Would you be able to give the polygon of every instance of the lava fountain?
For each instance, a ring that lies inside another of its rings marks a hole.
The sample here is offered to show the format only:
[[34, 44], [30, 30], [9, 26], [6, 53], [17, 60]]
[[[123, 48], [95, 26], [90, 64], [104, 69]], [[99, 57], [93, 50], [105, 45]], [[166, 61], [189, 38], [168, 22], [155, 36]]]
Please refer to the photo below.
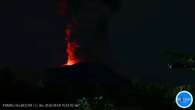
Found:
[[67, 46], [66, 50], [67, 56], [67, 61], [64, 65], [66, 66], [67, 64], [68, 66], [76, 64], [80, 62], [80, 61], [77, 57], [75, 53], [76, 53], [76, 49], [77, 50], [79, 46], [76, 41], [72, 42], [71, 40], [71, 36], [73, 31], [74, 26], [73, 28], [74, 25], [70, 24], [72, 25], [68, 25], [66, 29], [65, 27], [65, 38]]
[[[76, 41], [72, 41], [72, 34], [73, 34], [75, 30], [76, 24], [75, 20], [71, 20], [71, 22], [67, 25], [65, 25], [65, 30], [64, 28], [65, 36], [66, 46], [66, 50], [67, 56], [66, 54], [67, 61], [66, 59], [65, 64], [62, 65], [64, 66], [69, 66], [79, 63], [80, 61], [76, 55], [75, 53], [79, 46], [77, 42]], [[68, 0], [58, 0], [58, 12], [57, 12], [59, 16], [72, 18], [73, 17], [69, 15], [68, 12]]]

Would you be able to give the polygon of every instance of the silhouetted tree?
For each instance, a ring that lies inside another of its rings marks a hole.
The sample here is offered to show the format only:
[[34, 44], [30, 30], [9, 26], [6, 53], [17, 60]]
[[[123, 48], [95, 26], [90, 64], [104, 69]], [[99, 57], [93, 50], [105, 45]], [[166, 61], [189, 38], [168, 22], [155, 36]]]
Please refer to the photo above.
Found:
[[2, 74], [2, 80], [9, 82], [13, 80], [13, 75], [11, 69], [12, 68], [10, 68], [8, 66], [4, 67], [1, 71], [0, 69], [0, 73]]

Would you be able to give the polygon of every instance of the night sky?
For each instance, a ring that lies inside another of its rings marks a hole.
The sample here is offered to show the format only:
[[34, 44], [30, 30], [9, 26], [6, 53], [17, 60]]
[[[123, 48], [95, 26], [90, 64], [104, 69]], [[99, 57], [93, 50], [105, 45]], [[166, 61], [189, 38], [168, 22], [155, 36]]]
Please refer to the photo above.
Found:
[[[186, 51], [194, 51], [195, 32], [194, 31], [195, 18], [192, 0], [146, 0], [133, 0], [122, 0], [120, 11], [114, 15], [114, 17], [110, 20], [110, 24], [108, 28], [108, 38], [112, 53], [105, 55], [106, 62], [117, 71], [121, 74], [125, 76], [141, 77], [151, 79], [158, 79], [163, 78], [168, 79], [172, 79], [176, 77], [180, 78], [185, 76], [189, 79], [192, 73], [176, 72], [171, 73], [167, 72], [167, 66], [165, 63], [161, 63], [161, 59], [160, 52], [164, 49], [177, 49]], [[16, 66], [24, 65], [33, 67], [35, 69], [49, 67], [53, 67], [64, 63], [65, 55], [64, 24], [64, 19], [56, 16], [56, 9], [54, 1], [50, 0], [16, 1], [4, 2], [2, 8], [3, 11], [0, 19], [1, 27], [0, 48], [1, 52], [0, 57], [1, 60], [0, 65], [18, 65]], [[108, 56], [112, 56], [113, 60], [111, 62]]]
[[173, 0], [169, 1], [167, 0], [163, 0], [135, 1], [125, 0], [123, 3], [122, 8], [120, 12], [113, 20], [110, 27], [110, 37], [112, 44], [114, 52], [119, 55], [121, 65], [120, 66], [120, 71], [122, 71], [128, 75], [131, 73], [136, 73], [132, 76], [139, 76], [146, 77], [149, 79], [177, 79], [177, 78], [181, 79], [192, 76], [192, 73], [186, 72], [175, 72], [171, 73], [167, 72], [167, 68], [163, 61], [161, 57], [160, 52], [166, 49], [175, 49], [183, 51], [194, 51], [194, 39], [195, 41], [194, 34], [194, 23], [195, 21], [194, 16], [193, 5], [192, 1]]

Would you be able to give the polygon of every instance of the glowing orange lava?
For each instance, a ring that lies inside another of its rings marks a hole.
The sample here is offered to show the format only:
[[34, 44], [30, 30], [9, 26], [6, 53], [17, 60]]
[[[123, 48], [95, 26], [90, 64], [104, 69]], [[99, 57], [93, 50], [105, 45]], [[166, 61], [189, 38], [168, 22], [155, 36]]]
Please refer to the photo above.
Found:
[[73, 65], [80, 62], [80, 60], [76, 57], [75, 52], [78, 47], [79, 47], [77, 43], [75, 42], [71, 42], [71, 38], [72, 28], [73, 30], [72, 26], [67, 28], [66, 27], [65, 32], [67, 47], [66, 51], [67, 53], [67, 61], [65, 65], [64, 63], [65, 67], [67, 64], [68, 66]]
[[[76, 24], [76, 20], [72, 19], [72, 21], [70, 21], [70, 24], [66, 26], [65, 27], [65, 34], [66, 46], [67, 44], [66, 48], [67, 58], [65, 65], [64, 63], [63, 66], [68, 66], [73, 65], [80, 62], [80, 60], [76, 57], [75, 53], [78, 47], [79, 47], [77, 43], [78, 42], [72, 41], [71, 42], [71, 37], [73, 32], [75, 31], [75, 27], [77, 23]], [[71, 14], [69, 14], [68, 5], [68, 0], [58, 0], [58, 9], [57, 14], [62, 17], [69, 16], [69, 18]]]

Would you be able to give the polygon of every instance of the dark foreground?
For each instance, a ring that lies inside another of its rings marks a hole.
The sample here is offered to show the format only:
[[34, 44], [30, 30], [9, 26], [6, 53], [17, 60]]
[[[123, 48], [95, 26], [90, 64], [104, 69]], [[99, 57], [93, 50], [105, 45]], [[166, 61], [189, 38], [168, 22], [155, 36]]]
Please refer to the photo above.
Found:
[[[27, 83], [27, 81], [14, 81], [10, 78], [5, 79], [1, 81], [0, 98], [1, 102], [5, 108], [5, 104], [34, 104], [33, 106], [37, 108], [44, 107], [50, 108], [53, 110], [57, 109], [64, 108], [64, 110], [110, 110], [174, 110], [178, 109], [174, 101], [176, 93], [182, 90], [187, 90], [195, 94], [195, 88], [191, 85], [175, 85], [175, 87], [171, 86], [162, 84], [153, 84], [145, 83], [140, 81], [132, 80], [125, 80], [116, 75], [111, 71], [103, 66], [101, 66], [98, 64], [81, 64], [70, 67], [54, 69], [49, 69], [44, 72], [44, 77], [37, 82], [31, 83]], [[26, 105], [27, 109], [31, 105]], [[194, 103], [191, 108], [192, 110], [194, 107]], [[57, 105], [50, 105], [52, 104], [59, 104]], [[16, 105], [19, 106], [25, 106], [23, 105]], [[62, 103], [64, 105], [58, 105]]]

